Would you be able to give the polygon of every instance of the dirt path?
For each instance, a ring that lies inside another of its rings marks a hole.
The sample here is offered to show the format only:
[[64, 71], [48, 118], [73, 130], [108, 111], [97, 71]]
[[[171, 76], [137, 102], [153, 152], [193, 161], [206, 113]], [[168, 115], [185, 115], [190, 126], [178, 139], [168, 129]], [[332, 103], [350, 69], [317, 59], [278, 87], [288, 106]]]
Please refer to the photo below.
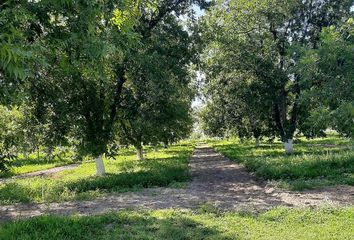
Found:
[[44, 170], [33, 172], [28, 173], [19, 175], [9, 178], [5, 178], [1, 179], [0, 177], [0, 184], [3, 183], [5, 183], [15, 179], [21, 179], [39, 176], [43, 176], [44, 177], [52, 175], [56, 173], [61, 172], [67, 170], [71, 170], [76, 168], [81, 164], [70, 164], [72, 165], [67, 165], [59, 167], [52, 168]]
[[4, 221], [22, 217], [29, 217], [41, 215], [46, 213], [64, 215], [74, 214], [83, 215], [98, 214], [128, 208], [147, 208], [151, 209], [174, 208], [193, 208], [206, 203], [216, 206], [223, 209], [233, 209], [237, 210], [244, 209], [265, 209], [277, 206], [304, 206], [337, 205], [345, 206], [354, 204], [354, 187], [350, 186], [340, 186], [313, 191], [307, 191], [299, 193], [289, 192], [272, 187], [265, 182], [260, 181], [246, 172], [243, 167], [232, 162], [218, 153], [207, 147], [203, 146], [196, 149], [190, 161], [190, 165], [192, 176], [192, 180], [186, 189], [173, 189], [165, 188], [147, 189], [141, 192], [133, 193], [116, 194], [97, 199], [93, 201], [40, 204], [25, 204], [6, 206], [0, 206], [0, 220]]

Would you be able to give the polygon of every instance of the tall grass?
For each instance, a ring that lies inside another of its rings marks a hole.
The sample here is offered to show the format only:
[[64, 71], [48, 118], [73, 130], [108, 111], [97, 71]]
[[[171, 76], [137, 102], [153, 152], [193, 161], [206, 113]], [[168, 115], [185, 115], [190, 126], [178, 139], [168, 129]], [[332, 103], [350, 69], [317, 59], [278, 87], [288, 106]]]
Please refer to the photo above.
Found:
[[249, 171], [255, 172], [257, 176], [261, 177], [268, 180], [278, 180], [282, 186], [295, 190], [299, 190], [324, 186], [342, 184], [354, 185], [354, 152], [353, 143], [346, 140], [342, 140], [337, 138], [330, 138], [328, 139], [302, 140], [301, 143], [295, 144], [295, 153], [291, 155], [284, 154], [282, 143], [266, 144], [256, 148], [253, 143], [247, 142], [242, 144], [235, 141], [209, 141], [210, 145], [231, 159], [243, 164]]

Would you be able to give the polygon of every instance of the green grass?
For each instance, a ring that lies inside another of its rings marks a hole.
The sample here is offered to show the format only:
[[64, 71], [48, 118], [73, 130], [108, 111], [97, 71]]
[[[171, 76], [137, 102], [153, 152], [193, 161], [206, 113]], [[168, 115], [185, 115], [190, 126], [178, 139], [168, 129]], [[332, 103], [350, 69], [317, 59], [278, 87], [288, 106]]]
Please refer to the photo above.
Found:
[[21, 220], [0, 225], [0, 240], [25, 240], [34, 239], [38, 240], [53, 239], [131, 239], [191, 239], [195, 240], [202, 239], [295, 239], [347, 240], [354, 239], [354, 208], [330, 209], [299, 209], [278, 208], [256, 214], [249, 212], [230, 212], [224, 213], [216, 211], [205, 211], [201, 209], [196, 211], [184, 210], [135, 211], [127, 210], [115, 213], [97, 216], [82, 217], [74, 216], [66, 217], [44, 216], [26, 220]]
[[61, 172], [46, 178], [35, 177], [27, 179], [17, 179], [7, 183], [0, 184], [0, 204], [22, 203], [33, 202], [53, 202], [90, 199], [109, 192], [119, 192], [135, 190], [143, 188], [172, 186], [173, 187], [183, 186], [183, 182], [189, 181], [188, 159], [194, 147], [193, 143], [187, 143], [179, 145], [174, 145], [167, 149], [160, 149], [157, 153], [151, 149], [147, 149], [147, 158], [143, 161], [137, 161], [133, 149], [126, 149], [121, 151], [118, 157], [114, 160], [110, 160], [104, 159], [107, 173], [106, 177], [99, 177], [95, 176], [95, 167], [94, 162], [84, 163], [75, 169]]
[[56, 158], [55, 159], [47, 160], [43, 159], [45, 158], [37, 158], [34, 153], [33, 155], [29, 156], [29, 158], [25, 158], [22, 156], [12, 162], [12, 167], [6, 172], [0, 172], [0, 178], [6, 178], [10, 177], [27, 173], [39, 171], [48, 169], [62, 166], [71, 164], [75, 163], [67, 158], [61, 160]]
[[300, 143], [294, 144], [295, 153], [291, 155], [285, 155], [282, 143], [264, 144], [259, 147], [255, 147], [253, 142], [248, 142], [241, 144], [235, 140], [231, 141], [223, 141], [211, 140], [207, 142], [218, 151], [237, 162], [241, 163], [250, 171], [255, 172], [257, 176], [269, 180], [277, 180], [280, 186], [295, 190], [300, 190], [333, 185], [343, 184], [354, 185], [354, 152], [353, 143], [348, 140], [335, 137], [330, 138], [309, 140], [301, 139]]

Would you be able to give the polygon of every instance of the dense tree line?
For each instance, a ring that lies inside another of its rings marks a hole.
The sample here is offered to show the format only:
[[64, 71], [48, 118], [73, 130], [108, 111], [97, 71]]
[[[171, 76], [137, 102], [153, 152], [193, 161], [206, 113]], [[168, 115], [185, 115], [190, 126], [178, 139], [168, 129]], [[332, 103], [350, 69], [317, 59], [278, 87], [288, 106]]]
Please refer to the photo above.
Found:
[[[118, 144], [132, 144], [137, 148], [138, 158], [142, 158], [142, 144], [172, 143], [184, 137], [191, 131], [191, 103], [193, 96], [189, 66], [197, 60], [193, 34], [181, 21], [181, 15], [193, 15], [192, 3], [204, 8], [209, 4], [203, 0], [152, 0], [148, 1], [132, 0], [69, 0], [16, 1], [6, 0], [0, 3], [0, 96], [1, 111], [15, 115], [20, 111], [21, 127], [15, 136], [22, 136], [21, 140], [7, 144], [9, 135], [2, 130], [0, 152], [8, 152], [14, 148], [26, 148], [26, 144], [46, 147], [49, 152], [57, 146], [72, 146], [80, 156], [90, 155], [95, 158], [98, 175], [105, 175], [102, 155], [109, 152], [114, 154]], [[4, 123], [9, 128], [17, 122], [5, 117]], [[33, 151], [31, 146], [28, 151]]]
[[[308, 137], [322, 136], [327, 128], [333, 128], [345, 137], [354, 137], [354, 76], [353, 59], [354, 39], [353, 0], [291, 0], [286, 2], [278, 0], [219, 0], [215, 1], [199, 0], [48, 0], [35, 1], [21, 0], [5, 0], [0, 3], [0, 160], [4, 169], [5, 160], [19, 153], [24, 154], [43, 151], [50, 157], [58, 146], [71, 148], [79, 157], [90, 156], [95, 159], [98, 175], [104, 175], [103, 155], [116, 155], [119, 146], [132, 145], [136, 148], [138, 158], [143, 159], [142, 146], [173, 143], [189, 135], [193, 124], [191, 105], [195, 92], [192, 82], [193, 77], [190, 65], [197, 63], [206, 79], [203, 91], [207, 104], [200, 112], [203, 128], [208, 135], [219, 136], [238, 135], [241, 139], [253, 137], [258, 144], [262, 137], [279, 138], [283, 141], [287, 152], [292, 152], [292, 142], [295, 135], [301, 133]], [[193, 5], [208, 9], [205, 16], [195, 22]], [[188, 16], [189, 22], [184, 22], [184, 16]]]
[[205, 94], [207, 104], [200, 117], [204, 120], [204, 128], [210, 135], [223, 135], [233, 132], [242, 138], [253, 136], [256, 140], [263, 136], [278, 137], [283, 141], [287, 152], [293, 152], [292, 143], [295, 133], [302, 133], [306, 136], [311, 137], [322, 135], [327, 128], [331, 128], [348, 137], [354, 137], [354, 96], [353, 33], [354, 25], [352, 8], [354, 4], [353, 0], [292, 0], [288, 1], [272, 0], [237, 0], [225, 1], [219, 0], [200, 22], [201, 37], [203, 41], [202, 67], [206, 81]]

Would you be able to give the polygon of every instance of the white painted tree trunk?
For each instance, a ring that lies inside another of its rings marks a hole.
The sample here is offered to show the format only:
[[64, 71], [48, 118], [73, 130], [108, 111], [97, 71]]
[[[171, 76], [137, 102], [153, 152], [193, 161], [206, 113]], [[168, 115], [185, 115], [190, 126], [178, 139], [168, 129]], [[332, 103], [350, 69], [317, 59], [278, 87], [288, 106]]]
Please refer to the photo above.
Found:
[[292, 154], [294, 152], [293, 147], [293, 141], [292, 139], [288, 139], [285, 143], [284, 141], [285, 152], [288, 154]]
[[104, 176], [106, 174], [104, 165], [102, 157], [102, 155], [98, 156], [96, 159], [95, 157], [96, 173], [98, 176]]
[[256, 138], [256, 147], [259, 147], [260, 145], [260, 139], [258, 138]]
[[140, 146], [141, 147], [136, 147], [137, 159], [138, 160], [144, 160], [143, 152], [143, 148]]

